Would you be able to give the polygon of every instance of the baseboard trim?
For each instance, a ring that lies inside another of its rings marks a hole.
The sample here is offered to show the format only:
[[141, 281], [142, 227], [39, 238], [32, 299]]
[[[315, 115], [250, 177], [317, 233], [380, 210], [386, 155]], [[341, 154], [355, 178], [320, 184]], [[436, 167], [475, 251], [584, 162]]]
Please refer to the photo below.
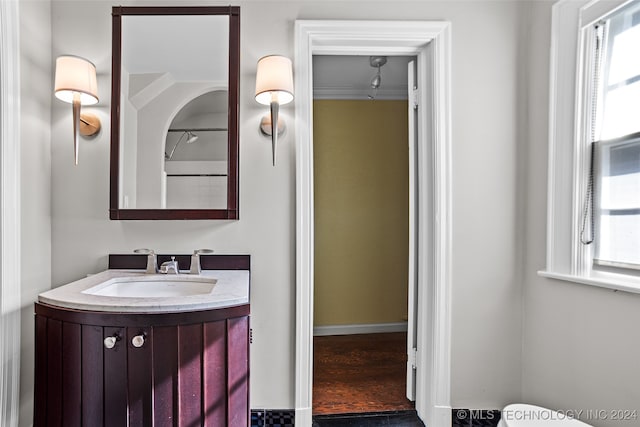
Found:
[[313, 328], [313, 335], [316, 336], [343, 335], [360, 334], [386, 333], [395, 332], [407, 332], [407, 322], [396, 322], [394, 323], [362, 324], [341, 325], [319, 326]]
[[295, 420], [299, 427], [308, 427], [312, 426], [312, 407], [306, 407], [304, 408], [295, 408]]

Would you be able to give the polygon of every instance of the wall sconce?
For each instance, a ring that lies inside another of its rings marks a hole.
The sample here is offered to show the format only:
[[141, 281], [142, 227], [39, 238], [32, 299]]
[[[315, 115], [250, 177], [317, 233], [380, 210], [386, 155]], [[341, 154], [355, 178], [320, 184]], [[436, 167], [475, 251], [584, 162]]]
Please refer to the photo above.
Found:
[[83, 58], [69, 55], [65, 55], [56, 58], [55, 87], [55, 96], [61, 100], [72, 104], [73, 116], [74, 154], [75, 164], [78, 165], [78, 135], [89, 136], [95, 135], [99, 131], [101, 126], [99, 118], [95, 115], [90, 113], [80, 113], [80, 109], [81, 105], [92, 105], [98, 103], [96, 71], [94, 64]]
[[272, 154], [273, 164], [275, 167], [276, 161], [276, 154], [277, 138], [285, 129], [284, 122], [278, 119], [279, 106], [289, 103], [293, 100], [293, 86], [292, 63], [290, 59], [283, 56], [276, 55], [264, 56], [257, 63], [256, 90], [255, 98], [258, 103], [265, 105], [270, 105], [270, 116], [263, 117], [261, 121], [260, 128], [263, 134], [271, 136], [272, 142]]

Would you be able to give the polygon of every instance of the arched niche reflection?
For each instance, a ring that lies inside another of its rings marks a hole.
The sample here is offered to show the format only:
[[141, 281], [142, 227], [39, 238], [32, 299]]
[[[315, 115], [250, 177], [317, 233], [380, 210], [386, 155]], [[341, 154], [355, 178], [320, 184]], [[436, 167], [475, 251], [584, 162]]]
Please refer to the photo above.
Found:
[[186, 104], [174, 118], [166, 134], [164, 152], [164, 172], [166, 208], [173, 209], [187, 207], [197, 209], [222, 209], [226, 206], [227, 194], [227, 164], [228, 160], [227, 137], [227, 105], [228, 93], [223, 89], [203, 94]]

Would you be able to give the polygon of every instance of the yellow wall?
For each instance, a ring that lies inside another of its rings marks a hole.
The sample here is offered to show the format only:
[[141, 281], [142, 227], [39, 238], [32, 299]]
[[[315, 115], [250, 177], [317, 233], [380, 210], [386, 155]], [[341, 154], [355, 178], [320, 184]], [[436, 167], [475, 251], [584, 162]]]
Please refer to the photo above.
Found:
[[314, 322], [316, 326], [399, 322], [406, 319], [407, 305], [408, 221], [408, 150], [407, 101], [315, 100], [314, 105], [315, 255], [315, 299]]

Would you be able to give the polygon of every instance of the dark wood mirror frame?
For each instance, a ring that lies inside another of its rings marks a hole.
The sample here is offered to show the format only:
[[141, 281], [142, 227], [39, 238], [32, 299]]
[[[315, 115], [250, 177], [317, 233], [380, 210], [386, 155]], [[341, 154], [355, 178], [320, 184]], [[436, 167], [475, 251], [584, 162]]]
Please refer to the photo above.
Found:
[[[210, 219], [239, 219], [238, 203], [239, 163], [239, 137], [238, 128], [239, 106], [240, 36], [240, 8], [236, 6], [220, 7], [215, 6], [173, 7], [129, 7], [115, 6], [112, 11], [112, 82], [111, 107], [110, 220], [167, 220]], [[227, 209], [120, 209], [119, 204], [120, 127], [121, 59], [121, 27], [122, 15], [229, 15], [229, 42], [228, 149]]]

